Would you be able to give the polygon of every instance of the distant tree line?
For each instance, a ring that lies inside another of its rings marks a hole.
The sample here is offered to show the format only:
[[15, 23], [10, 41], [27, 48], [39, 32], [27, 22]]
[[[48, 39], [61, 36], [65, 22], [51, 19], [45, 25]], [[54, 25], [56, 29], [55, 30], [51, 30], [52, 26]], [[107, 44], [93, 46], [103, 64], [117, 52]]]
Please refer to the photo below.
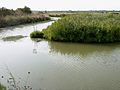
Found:
[[3, 17], [5, 16], [12, 15], [18, 15], [31, 14], [32, 12], [30, 8], [26, 6], [23, 8], [17, 8], [16, 10], [10, 9], [8, 9], [4, 7], [0, 8], [0, 16], [4, 16]]

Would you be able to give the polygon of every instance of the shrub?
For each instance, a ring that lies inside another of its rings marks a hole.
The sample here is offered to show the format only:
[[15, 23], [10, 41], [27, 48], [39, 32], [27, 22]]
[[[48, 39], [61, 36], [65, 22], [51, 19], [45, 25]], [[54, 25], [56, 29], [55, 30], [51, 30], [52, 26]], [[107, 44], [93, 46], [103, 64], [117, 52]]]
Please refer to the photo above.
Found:
[[17, 8], [16, 12], [17, 11], [20, 11], [25, 14], [31, 14], [32, 12], [30, 8], [26, 6], [23, 8]]
[[44, 34], [42, 32], [38, 31], [35, 31], [31, 33], [30, 36], [32, 38], [44, 38]]
[[14, 15], [15, 13], [16, 12], [12, 9], [8, 9], [4, 7], [0, 8], [0, 16], [1, 16]]
[[68, 15], [69, 14], [49, 14], [50, 17], [64, 17]]

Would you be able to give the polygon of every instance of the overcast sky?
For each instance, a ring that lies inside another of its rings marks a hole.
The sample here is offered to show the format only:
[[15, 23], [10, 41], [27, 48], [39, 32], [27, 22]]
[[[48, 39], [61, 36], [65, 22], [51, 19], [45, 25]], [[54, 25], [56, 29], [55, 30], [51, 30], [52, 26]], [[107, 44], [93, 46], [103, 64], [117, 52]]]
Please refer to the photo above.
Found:
[[29, 7], [33, 10], [120, 10], [120, 0], [0, 0], [0, 7], [5, 7], [15, 9], [19, 7], [24, 7], [25, 5]]

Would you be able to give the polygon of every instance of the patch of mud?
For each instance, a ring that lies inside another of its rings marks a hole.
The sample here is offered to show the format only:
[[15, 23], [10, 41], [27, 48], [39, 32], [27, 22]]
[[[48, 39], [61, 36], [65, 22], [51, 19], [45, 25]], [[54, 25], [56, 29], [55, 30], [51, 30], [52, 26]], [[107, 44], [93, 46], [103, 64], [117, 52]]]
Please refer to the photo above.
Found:
[[17, 35], [15, 36], [10, 36], [2, 38], [3, 41], [16, 41], [26, 37], [28, 36]]

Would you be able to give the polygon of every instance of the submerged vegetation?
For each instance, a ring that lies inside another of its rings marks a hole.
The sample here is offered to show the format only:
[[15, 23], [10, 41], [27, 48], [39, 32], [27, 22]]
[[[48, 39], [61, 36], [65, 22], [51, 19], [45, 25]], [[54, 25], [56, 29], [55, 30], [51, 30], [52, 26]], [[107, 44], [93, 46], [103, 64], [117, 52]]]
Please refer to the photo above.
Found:
[[64, 17], [61, 19], [55, 22], [50, 26], [48, 26], [46, 30], [45, 28], [42, 32], [44, 33], [44, 37], [47, 39], [55, 41], [59, 41], [72, 42], [85, 42], [87, 43], [91, 42], [100, 43], [119, 42], [120, 40], [120, 14], [99, 14], [95, 13], [91, 14], [87, 14], [83, 13], [84, 14], [72, 15], [71, 15]]
[[0, 90], [6, 90], [6, 86], [5, 88], [1, 83], [0, 85]]
[[16, 35], [18, 36], [10, 36], [2, 38], [3, 41], [16, 41], [26, 37], [28, 36]]

